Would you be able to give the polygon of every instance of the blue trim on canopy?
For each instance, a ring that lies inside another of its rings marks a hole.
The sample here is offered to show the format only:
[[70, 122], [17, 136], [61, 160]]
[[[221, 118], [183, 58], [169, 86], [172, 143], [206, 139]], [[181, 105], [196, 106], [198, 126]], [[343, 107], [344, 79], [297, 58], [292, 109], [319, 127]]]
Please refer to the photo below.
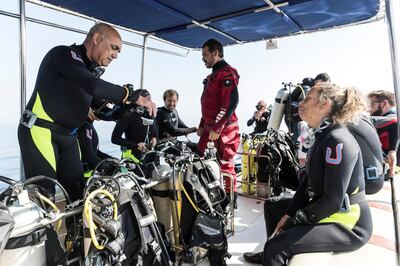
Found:
[[[262, 0], [198, 0], [194, 1], [176, 0], [76, 0], [45, 0], [44, 2], [65, 8], [75, 12], [117, 25], [135, 30], [153, 34], [158, 37], [180, 45], [192, 48], [200, 48], [205, 41], [210, 38], [216, 38], [224, 45], [228, 45], [243, 42], [248, 42], [290, 35], [305, 31], [329, 28], [359, 22], [372, 18], [379, 12], [380, 0], [290, 0], [286, 2], [281, 0], [272, 0], [282, 12], [278, 13], [273, 9], [268, 9], [268, 4]], [[202, 23], [204, 27], [197, 25]]]

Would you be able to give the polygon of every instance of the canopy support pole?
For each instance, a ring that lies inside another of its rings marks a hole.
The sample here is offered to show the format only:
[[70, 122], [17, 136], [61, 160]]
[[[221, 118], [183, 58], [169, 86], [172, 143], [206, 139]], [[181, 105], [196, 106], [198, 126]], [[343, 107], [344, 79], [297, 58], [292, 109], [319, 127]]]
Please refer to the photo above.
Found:
[[[19, 27], [20, 41], [19, 39], [20, 47], [20, 114], [22, 114], [25, 109], [26, 103], [26, 19], [25, 4], [25, 0], [19, 0], [20, 22]], [[22, 159], [20, 155], [20, 180], [24, 180], [24, 171]]]
[[[398, 122], [398, 132], [400, 132], [400, 83], [400, 76], [398, 62], [399, 57], [397, 47], [398, 49], [398, 44], [396, 38], [396, 34], [398, 34], [395, 27], [395, 10], [399, 11], [400, 9], [397, 0], [397, 5], [391, 0], [385, 0], [385, 9], [389, 40], [391, 56], [392, 68], [393, 82], [396, 101], [396, 107]], [[397, 202], [394, 183], [393, 177], [391, 177], [392, 191], [392, 202], [394, 221], [395, 230], [396, 250], [396, 254], [397, 264], [400, 265], [400, 249], [399, 245], [400, 239], [398, 219], [398, 213]], [[400, 158], [397, 158], [398, 161]]]
[[[394, 14], [394, 10], [392, 9], [393, 5], [393, 0], [385, 0], [385, 5], [386, 19], [389, 39], [392, 67], [393, 82], [396, 99], [396, 106], [398, 119], [400, 115], [400, 75], [399, 71], [398, 62], [399, 57], [397, 49], [398, 45], [396, 38], [396, 30], [394, 20], [395, 15]], [[400, 123], [398, 123], [398, 129], [400, 132]]]
[[140, 88], [143, 89], [144, 89], [144, 79], [145, 63], [147, 48], [147, 43], [148, 35], [144, 35], [143, 40], [142, 56], [141, 65], [141, 71], [140, 84]]

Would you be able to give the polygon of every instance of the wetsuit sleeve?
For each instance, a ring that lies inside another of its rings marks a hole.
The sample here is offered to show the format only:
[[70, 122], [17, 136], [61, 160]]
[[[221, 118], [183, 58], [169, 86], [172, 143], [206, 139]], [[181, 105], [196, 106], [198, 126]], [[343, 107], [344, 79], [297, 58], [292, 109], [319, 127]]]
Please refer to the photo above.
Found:
[[249, 126], [253, 125], [253, 124], [255, 121], [254, 115], [252, 118], [247, 121], [247, 126]]
[[156, 138], [158, 141], [159, 137], [159, 133], [158, 135], [159, 130], [159, 126], [157, 120], [155, 119], [153, 124], [151, 128], [151, 138]]
[[215, 123], [212, 128], [213, 131], [220, 133], [222, 129], [228, 120], [235, 110], [237, 106], [239, 101], [238, 88], [237, 89], [238, 83], [238, 78], [236, 74], [232, 71], [224, 71], [218, 76], [221, 93], [221, 103], [220, 110], [215, 119]]
[[304, 208], [307, 204], [309, 200], [309, 197], [307, 191], [307, 184], [308, 184], [307, 180], [308, 176], [305, 176], [301, 182], [287, 209], [286, 208], [285, 214], [286, 214], [292, 217], [296, 212], [298, 210]]
[[106, 101], [102, 99], [98, 99], [94, 98], [92, 102], [91, 107], [94, 112], [95, 116], [99, 119], [105, 121], [113, 121], [114, 119], [112, 114], [113, 114], [114, 109], [107, 106], [107, 101]]
[[359, 153], [359, 148], [351, 144], [351, 142], [344, 139], [344, 137], [340, 138], [336, 136], [330, 135], [321, 147], [322, 147], [322, 153], [325, 158], [324, 162], [323, 179], [324, 181], [322, 195], [318, 195], [317, 199], [307, 207], [304, 210], [311, 222], [317, 222], [337, 212], [341, 209], [345, 194], [348, 188], [352, 174], [355, 168]]
[[101, 107], [101, 106], [105, 106], [106, 100], [98, 98], [93, 98], [91, 105], [91, 107], [94, 111], [95, 110]]
[[194, 127], [190, 128], [185, 124], [183, 122], [180, 118], [178, 114], [177, 116], [178, 120], [178, 127], [174, 127], [169, 118], [167, 119], [167, 123], [164, 123], [165, 120], [163, 120], [163, 125], [166, 130], [170, 135], [175, 136], [180, 136], [184, 135], [189, 134], [196, 131], [196, 128]]
[[189, 128], [180, 118], [177, 112], [178, 124], [178, 128], [182, 128], [185, 129]]
[[[164, 112], [160, 111], [157, 114], [157, 121], [159, 125], [158, 126], [165, 132], [174, 137], [184, 135], [193, 132], [193, 130], [188, 128], [182, 128], [176, 127], [173, 125], [171, 120], [168, 114]], [[180, 121], [178, 124], [181, 122], [178, 115], [179, 122]]]
[[102, 160], [97, 154], [97, 148], [96, 150], [97, 145], [94, 145], [93, 140], [93, 128], [91, 127], [86, 123], [78, 130], [78, 136], [81, 152], [82, 161], [88, 164], [91, 170], [92, 169]]
[[390, 125], [387, 127], [388, 137], [389, 135], [389, 140], [388, 151], [397, 151], [397, 149], [399, 144], [398, 135], [397, 123], [395, 123]]
[[261, 115], [267, 120], [269, 120], [270, 114], [270, 112], [265, 112]]
[[122, 87], [103, 80], [95, 77], [91, 73], [84, 63], [81, 57], [72, 49], [66, 46], [60, 46], [55, 48], [54, 49], [51, 58], [52, 62], [57, 70], [78, 87], [80, 88], [90, 95], [98, 98], [110, 100], [115, 102], [124, 100], [127, 91]]
[[122, 137], [122, 136], [131, 124], [130, 114], [131, 114], [128, 110], [123, 116], [116, 124], [112, 133], [112, 140], [111, 138], [112, 143], [116, 144], [117, 145], [126, 147], [130, 149], [137, 149], [138, 145], [138, 143], [128, 140], [127, 139]]

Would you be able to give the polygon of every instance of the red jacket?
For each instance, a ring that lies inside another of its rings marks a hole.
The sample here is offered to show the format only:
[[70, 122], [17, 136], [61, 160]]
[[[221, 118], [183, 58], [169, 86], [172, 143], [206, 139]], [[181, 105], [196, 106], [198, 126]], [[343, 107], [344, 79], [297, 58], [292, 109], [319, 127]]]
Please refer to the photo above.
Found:
[[221, 60], [214, 65], [212, 73], [203, 81], [204, 87], [203, 93], [201, 98], [202, 116], [199, 126], [205, 128], [207, 131], [212, 130], [220, 134], [224, 126], [236, 122], [238, 119], [235, 112], [239, 99], [237, 85], [238, 87], [239, 77], [237, 71], [223, 60]]

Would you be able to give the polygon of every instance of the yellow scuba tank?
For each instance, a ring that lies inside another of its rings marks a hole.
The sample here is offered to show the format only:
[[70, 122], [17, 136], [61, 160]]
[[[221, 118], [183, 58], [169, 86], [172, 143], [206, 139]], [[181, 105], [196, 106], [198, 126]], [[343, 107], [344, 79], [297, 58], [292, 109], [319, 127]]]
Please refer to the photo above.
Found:
[[175, 201], [174, 197], [170, 198], [170, 204], [172, 212], [173, 226], [173, 231], [174, 237], [169, 239], [170, 240], [174, 246], [179, 246], [180, 241], [179, 228], [180, 223], [181, 219], [182, 199], [182, 188], [181, 183], [178, 178], [182, 179], [183, 181], [183, 175], [184, 173], [179, 171], [176, 176], [171, 176], [171, 177], [169, 181], [169, 188], [174, 194], [175, 192], [176, 199]]
[[253, 146], [253, 140], [250, 136], [246, 135], [242, 135], [242, 149], [243, 153], [242, 162], [242, 192], [245, 193], [250, 194], [254, 194], [255, 190], [255, 186], [254, 184], [255, 178], [257, 171], [257, 165], [255, 161], [256, 150]]
[[255, 192], [255, 183], [257, 178], [258, 166], [256, 158], [257, 150], [257, 148], [260, 143], [260, 138], [257, 136], [255, 136], [252, 140], [251, 145], [249, 150], [250, 158], [250, 165], [249, 163], [250, 169], [250, 179], [249, 177], [250, 183], [250, 194], [252, 194], [252, 196]]
[[171, 206], [169, 182], [163, 182], [151, 188], [151, 192], [152, 198], [154, 205], [155, 211], [157, 215], [157, 220], [162, 223], [165, 227], [166, 232], [171, 232], [167, 234], [170, 240], [174, 239], [173, 234], [174, 233], [169, 231], [173, 228]]
[[244, 193], [248, 193], [248, 189], [249, 185], [248, 183], [249, 179], [249, 156], [247, 155], [249, 148], [249, 136], [243, 133], [241, 142], [242, 146], [242, 154], [243, 152], [242, 159], [242, 167], [241, 165], [242, 171], [242, 182], [241, 186], [243, 194]]

